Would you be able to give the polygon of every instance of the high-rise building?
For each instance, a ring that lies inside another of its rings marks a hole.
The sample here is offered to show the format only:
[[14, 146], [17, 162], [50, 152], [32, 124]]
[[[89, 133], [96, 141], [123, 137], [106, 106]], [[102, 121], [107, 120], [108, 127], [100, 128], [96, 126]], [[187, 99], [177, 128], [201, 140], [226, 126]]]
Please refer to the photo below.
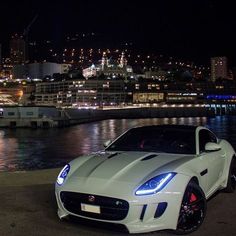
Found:
[[225, 57], [214, 57], [212, 58], [211, 59], [211, 80], [214, 81], [218, 79], [218, 78], [227, 79], [228, 77], [228, 67], [227, 58]]
[[25, 41], [22, 36], [18, 36], [17, 34], [13, 36], [12, 37], [10, 41], [10, 58], [13, 65], [16, 64], [21, 64], [25, 63]]

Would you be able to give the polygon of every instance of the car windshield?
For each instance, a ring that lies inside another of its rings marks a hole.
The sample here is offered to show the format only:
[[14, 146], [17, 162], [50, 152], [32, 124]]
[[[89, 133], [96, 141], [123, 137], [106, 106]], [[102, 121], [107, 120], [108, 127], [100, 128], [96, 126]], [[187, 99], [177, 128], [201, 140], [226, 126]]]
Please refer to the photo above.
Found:
[[173, 153], [180, 154], [196, 154], [195, 135], [195, 129], [191, 128], [187, 128], [188, 126], [184, 128], [159, 126], [149, 126], [147, 127], [134, 128], [128, 131], [119, 138], [108, 147], [105, 149], [108, 151], [133, 151], [156, 152]]

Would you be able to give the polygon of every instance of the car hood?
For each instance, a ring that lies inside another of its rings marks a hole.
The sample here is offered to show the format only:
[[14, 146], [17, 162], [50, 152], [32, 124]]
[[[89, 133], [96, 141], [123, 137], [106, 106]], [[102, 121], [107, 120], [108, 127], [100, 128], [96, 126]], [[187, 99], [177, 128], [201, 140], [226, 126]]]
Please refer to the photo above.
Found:
[[159, 174], [174, 171], [182, 163], [192, 158], [192, 156], [188, 155], [142, 152], [101, 152], [88, 156], [87, 160], [77, 166], [73, 166], [74, 171], [71, 174], [67, 181], [67, 186], [73, 188], [73, 190], [78, 187], [81, 191], [86, 192], [94, 191], [99, 192], [108, 188], [113, 188], [117, 185], [125, 187], [129, 186], [133, 188], [137, 185], [137, 186], [144, 182], [150, 178]]

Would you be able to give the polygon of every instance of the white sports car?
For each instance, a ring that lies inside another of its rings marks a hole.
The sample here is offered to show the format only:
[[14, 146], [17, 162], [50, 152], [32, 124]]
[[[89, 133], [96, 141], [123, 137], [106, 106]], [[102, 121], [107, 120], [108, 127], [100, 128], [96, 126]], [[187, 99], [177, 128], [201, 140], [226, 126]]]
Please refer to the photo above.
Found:
[[236, 185], [236, 158], [234, 149], [226, 140], [218, 139], [211, 131], [204, 127], [198, 126], [163, 125], [157, 126], [148, 126], [133, 128], [129, 130], [112, 142], [108, 143], [105, 150], [80, 157], [72, 161], [63, 168], [58, 176], [55, 189], [58, 206], [58, 215], [61, 219], [70, 215], [97, 221], [120, 224], [126, 227], [130, 233], [140, 233], [166, 229], [171, 229], [178, 234], [185, 234], [196, 230], [203, 222], [206, 212], [206, 200], [218, 190], [223, 189], [227, 192], [234, 192]]

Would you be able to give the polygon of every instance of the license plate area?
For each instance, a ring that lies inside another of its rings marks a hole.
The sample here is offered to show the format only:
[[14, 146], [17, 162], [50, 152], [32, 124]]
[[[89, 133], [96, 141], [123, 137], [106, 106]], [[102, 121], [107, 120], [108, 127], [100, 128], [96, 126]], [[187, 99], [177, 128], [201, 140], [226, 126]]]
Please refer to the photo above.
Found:
[[93, 213], [101, 214], [101, 211], [100, 206], [94, 205], [92, 205], [81, 203], [81, 211], [83, 211]]

